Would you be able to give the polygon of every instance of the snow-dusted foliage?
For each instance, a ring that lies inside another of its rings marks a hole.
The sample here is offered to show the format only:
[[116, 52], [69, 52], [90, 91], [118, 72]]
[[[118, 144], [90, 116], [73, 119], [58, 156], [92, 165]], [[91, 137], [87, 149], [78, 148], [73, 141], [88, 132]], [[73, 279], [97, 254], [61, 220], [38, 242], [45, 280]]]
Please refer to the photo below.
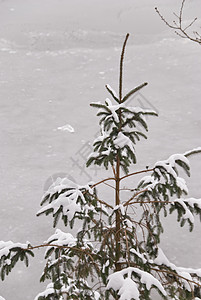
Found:
[[[179, 177], [178, 172], [179, 165], [185, 171], [188, 176], [190, 176], [190, 166], [187, 157], [186, 153], [183, 154], [178, 154], [172, 155], [166, 160], [157, 162], [154, 167], [151, 175], [145, 176], [140, 180], [138, 187], [139, 190], [143, 189], [144, 190], [139, 197], [143, 203], [144, 199], [149, 199], [150, 203], [152, 203], [159, 212], [162, 207], [165, 211], [169, 206], [169, 212], [177, 211], [178, 215], [178, 220], [183, 227], [187, 220], [191, 230], [193, 229], [194, 219], [194, 214], [200, 214], [201, 204], [201, 199], [187, 198], [181, 198], [188, 194], [188, 188], [186, 182], [184, 178]], [[194, 152], [194, 150], [188, 152], [188, 154]], [[164, 200], [167, 203], [164, 207]], [[176, 195], [176, 198], [171, 198]], [[165, 213], [166, 216], [166, 210]]]
[[[54, 233], [43, 243], [33, 247], [28, 243], [24, 244], [9, 242], [0, 242], [0, 262], [2, 279], [9, 273], [19, 259], [24, 261], [28, 265], [28, 255], [33, 255], [34, 249], [45, 248], [45, 265], [40, 281], [50, 281], [45, 290], [37, 295], [35, 300], [68, 300], [72, 299], [87, 300], [151, 300], [153, 288], [163, 299], [186, 300], [199, 299], [201, 291], [201, 264], [199, 269], [179, 267], [169, 261], [160, 246], [160, 237], [163, 231], [161, 220], [161, 212], [166, 216], [175, 211], [178, 215], [177, 219], [181, 226], [188, 222], [192, 231], [195, 215], [201, 216], [201, 200], [188, 196], [188, 189], [185, 179], [179, 173], [182, 168], [184, 176], [190, 176], [190, 164], [188, 159], [191, 155], [201, 152], [201, 148], [197, 148], [182, 154], [174, 154], [167, 159], [156, 162], [152, 168], [129, 173], [130, 164], [136, 163], [135, 143], [142, 137], [146, 138], [144, 133], [148, 128], [145, 115], [156, 115], [156, 112], [137, 107], [130, 107], [127, 102], [131, 96], [148, 84], [145, 83], [135, 88], [122, 97], [122, 78], [123, 60], [128, 34], [122, 49], [120, 64], [120, 79], [119, 96], [109, 85], [105, 86], [113, 100], [107, 98], [104, 103], [92, 103], [93, 107], [98, 108], [97, 114], [100, 118], [100, 136], [94, 141], [92, 154], [88, 158], [87, 165], [102, 165], [107, 169], [111, 169], [112, 174], [98, 182], [79, 185], [67, 179], [58, 178], [45, 194], [41, 203], [42, 208], [38, 211], [37, 215], [53, 215], [53, 227], [57, 227], [60, 217], [64, 224], [65, 230], [56, 229]], [[136, 186], [127, 187], [125, 183], [127, 177], [147, 173]], [[105, 192], [100, 197], [97, 190], [99, 186], [104, 185], [112, 190], [112, 194], [104, 200]], [[130, 197], [125, 198], [125, 194]]]
[[[47, 215], [52, 214], [54, 218], [54, 227], [55, 227], [61, 215], [61, 218], [66, 226], [69, 222], [72, 228], [75, 219], [84, 219], [86, 220], [92, 218], [96, 214], [102, 209], [99, 203], [96, 199], [96, 193], [95, 189], [92, 184], [88, 184], [84, 186], [80, 186], [70, 180], [66, 178], [58, 178], [55, 183], [52, 184], [49, 189], [45, 194], [40, 205], [44, 206], [39, 210], [37, 214], [38, 216], [45, 213]], [[106, 214], [106, 211], [102, 212]]]
[[[149, 273], [141, 270], [137, 268], [129, 267], [128, 268], [124, 268], [123, 270], [116, 272], [111, 275], [109, 275], [108, 279], [109, 279], [107, 287], [108, 289], [111, 288], [119, 291], [117, 295], [120, 295], [120, 300], [132, 299], [140, 300], [140, 295], [139, 291], [138, 286], [143, 284], [147, 290], [150, 290], [152, 286], [154, 286], [158, 288], [161, 293], [165, 296], [167, 295], [166, 291], [165, 290], [159, 281], [153, 276]], [[132, 278], [133, 276], [134, 280]]]
[[[98, 103], [93, 103], [90, 105], [99, 109], [97, 115], [101, 117], [100, 122], [101, 130], [101, 134], [94, 142], [94, 152], [90, 156], [86, 166], [88, 166], [92, 163], [99, 165], [104, 165], [107, 170], [109, 165], [114, 165], [116, 160], [117, 152], [120, 158], [120, 164], [125, 173], [128, 173], [128, 167], [130, 163], [136, 163], [136, 155], [134, 146], [138, 140], [139, 141], [141, 137], [147, 138], [143, 131], [137, 130], [139, 126], [147, 132], [148, 128], [144, 116], [147, 115], [157, 115], [155, 111], [150, 110], [137, 107], [127, 107], [125, 102], [128, 96], [127, 95], [123, 98], [121, 104], [117, 99], [113, 90], [107, 86], [113, 97], [118, 103], [113, 104], [110, 99], [106, 99], [104, 104]], [[121, 126], [121, 130], [119, 130], [119, 126]]]
[[28, 242], [24, 244], [20, 243], [15, 243], [11, 241], [3, 242], [5, 241], [0, 241], [0, 259], [1, 275], [1, 279], [4, 280], [6, 275], [8, 275], [19, 260], [24, 261], [25, 265], [28, 266], [28, 255], [34, 256], [33, 252], [29, 249], [30, 245]]
[[91, 291], [91, 290], [87, 282], [83, 280], [80, 280], [79, 285], [78, 287], [77, 284], [77, 280], [74, 280], [66, 278], [66, 280], [64, 283], [63, 278], [58, 278], [59, 281], [60, 279], [60, 283], [62, 286], [60, 291], [62, 292], [60, 293], [67, 296], [65, 298], [59, 294], [57, 295], [55, 291], [55, 286], [53, 283], [49, 283], [44, 291], [40, 293], [36, 296], [34, 300], [38, 300], [53, 299], [57, 300], [68, 299], [66, 300], [75, 299], [91, 299], [98, 300], [100, 299], [100, 295], [99, 293], [95, 291], [95, 292]]

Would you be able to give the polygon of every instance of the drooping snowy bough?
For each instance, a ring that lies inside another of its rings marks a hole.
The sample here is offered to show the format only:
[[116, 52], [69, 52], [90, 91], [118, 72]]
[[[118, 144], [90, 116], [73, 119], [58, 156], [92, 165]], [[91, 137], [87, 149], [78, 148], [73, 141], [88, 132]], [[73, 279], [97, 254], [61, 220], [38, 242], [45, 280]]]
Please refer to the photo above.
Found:
[[[94, 164], [111, 170], [109, 177], [83, 185], [79, 185], [71, 180], [58, 178], [45, 194], [41, 203], [41, 208], [36, 215], [53, 215], [53, 226], [57, 230], [44, 243], [34, 246], [29, 243], [0, 242], [0, 257], [1, 275], [2, 281], [12, 269], [18, 260], [23, 260], [28, 266], [28, 255], [34, 256], [34, 249], [45, 248], [45, 259], [46, 263], [40, 281], [50, 280], [45, 290], [37, 295], [35, 300], [55, 299], [62, 300], [70, 299], [89, 300], [113, 299], [128, 300], [141, 300], [152, 299], [153, 289], [164, 299], [184, 300], [189, 299], [200, 299], [201, 277], [201, 264], [199, 269], [179, 267], [169, 261], [160, 246], [160, 236], [163, 231], [161, 220], [161, 213], [165, 216], [175, 211], [177, 215], [177, 219], [182, 227], [187, 221], [190, 230], [193, 230], [194, 219], [195, 215], [201, 216], [201, 199], [196, 199], [188, 196], [188, 189], [184, 178], [179, 175], [179, 169], [183, 169], [188, 177], [190, 174], [190, 166], [188, 158], [192, 155], [201, 152], [201, 148], [197, 148], [182, 154], [171, 155], [168, 159], [159, 161], [151, 168], [129, 173], [130, 166], [137, 163], [135, 145], [141, 138], [147, 138], [145, 133], [148, 129], [146, 121], [146, 115], [157, 115], [154, 111], [127, 105], [128, 101], [132, 95], [148, 84], [138, 86], [122, 97], [123, 59], [128, 36], [127, 34], [122, 50], [120, 64], [119, 95], [107, 84], [106, 88], [113, 99], [106, 99], [105, 103], [92, 103], [93, 107], [98, 108], [97, 114], [100, 118], [100, 136], [94, 141], [93, 150], [87, 161], [87, 166]], [[145, 174], [136, 186], [127, 187], [125, 180], [139, 174]], [[101, 184], [112, 191], [111, 196], [103, 192], [99, 197], [98, 188]], [[66, 231], [57, 228], [59, 220], [63, 221]]]

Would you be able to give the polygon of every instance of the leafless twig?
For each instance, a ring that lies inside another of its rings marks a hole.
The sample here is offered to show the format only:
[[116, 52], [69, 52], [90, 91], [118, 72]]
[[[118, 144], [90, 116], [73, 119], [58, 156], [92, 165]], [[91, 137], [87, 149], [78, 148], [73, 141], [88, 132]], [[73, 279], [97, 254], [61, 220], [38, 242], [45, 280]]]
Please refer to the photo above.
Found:
[[179, 13], [180, 14], [173, 13], [176, 18], [177, 19], [173, 21], [173, 24], [169, 23], [165, 18], [160, 12], [157, 7], [155, 9], [157, 13], [160, 17], [161, 19], [169, 28], [174, 29], [175, 33], [180, 37], [188, 39], [201, 45], [201, 35], [196, 31], [191, 32], [193, 33], [188, 33], [187, 30], [196, 22], [197, 18], [195, 18], [186, 26], [184, 26], [183, 21], [183, 17], [184, 5], [186, 1], [187, 0], [182, 0], [181, 7]]

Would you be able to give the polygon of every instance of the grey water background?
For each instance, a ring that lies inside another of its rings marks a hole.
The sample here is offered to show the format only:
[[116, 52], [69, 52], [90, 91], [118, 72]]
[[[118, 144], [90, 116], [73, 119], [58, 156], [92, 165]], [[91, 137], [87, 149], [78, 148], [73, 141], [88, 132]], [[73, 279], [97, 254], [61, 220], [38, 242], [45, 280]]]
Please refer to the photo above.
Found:
[[[84, 184], [89, 179], [72, 160], [77, 161], [82, 168], [84, 161], [79, 152], [88, 142], [92, 142], [98, 130], [98, 120], [95, 116], [95, 111], [89, 105], [91, 101], [102, 101], [108, 96], [104, 87], [108, 83], [116, 90], [118, 85], [119, 58], [122, 44], [126, 33], [130, 34], [125, 60], [124, 92], [146, 81], [150, 84], [142, 91], [142, 95], [159, 111], [159, 117], [147, 120], [150, 125], [149, 139], [136, 146], [139, 164], [132, 169], [139, 170], [174, 153], [181, 153], [201, 145], [200, 130], [201, 126], [200, 81], [201, 51], [199, 46], [175, 36], [161, 21], [154, 11], [156, 5], [169, 20], [173, 18], [173, 11], [177, 12], [180, 5], [180, 0], [143, 0], [139, 1], [135, 0], [93, 0], [1, 0], [0, 5], [0, 173], [0, 216], [1, 240], [8, 240], [24, 242], [29, 241], [34, 245], [39, 244], [48, 238], [54, 231], [51, 218], [36, 216], [44, 190], [55, 174], [66, 174]], [[165, 230], [161, 243], [166, 254], [170, 260], [179, 265], [201, 267], [201, 224], [196, 220], [194, 233], [188, 234], [188, 227], [180, 229], [175, 220], [176, 216], [165, 219]], [[30, 260], [30, 268], [26, 269], [22, 263], [18, 265], [4, 282], [0, 282], [0, 294], [7, 300], [33, 299], [44, 287], [38, 280], [44, 265], [42, 258], [43, 251], [37, 250], [35, 260]], [[191, 159], [192, 175], [188, 180], [190, 196], [201, 197], [200, 180], [201, 160], [198, 156]], [[186, 6], [184, 18], [189, 21], [196, 16], [201, 20], [201, 3], [197, 0], [188, 0]], [[97, 180], [105, 175], [103, 170], [87, 170], [88, 174]], [[57, 129], [69, 124], [75, 132]], [[200, 20], [195, 28], [200, 29]], [[135, 102], [144, 101], [139, 97]], [[144, 105], [149, 105], [145, 100]]]

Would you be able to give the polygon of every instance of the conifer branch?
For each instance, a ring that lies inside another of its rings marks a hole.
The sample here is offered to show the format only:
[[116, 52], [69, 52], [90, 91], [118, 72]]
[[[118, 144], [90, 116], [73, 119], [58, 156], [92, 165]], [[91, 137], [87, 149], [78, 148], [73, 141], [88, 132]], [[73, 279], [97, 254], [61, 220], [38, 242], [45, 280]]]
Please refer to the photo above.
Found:
[[194, 281], [183, 276], [178, 274], [178, 273], [168, 270], [164, 270], [164, 269], [162, 270], [158, 268], [151, 267], [151, 270], [158, 272], [160, 272], [164, 273], [169, 274], [178, 278], [182, 279], [195, 285], [201, 287], [201, 284], [196, 281]]
[[193, 149], [186, 152], [184, 154], [185, 157], [188, 157], [195, 154], [201, 153], [201, 147], [199, 147], [194, 149]]
[[126, 101], [129, 97], [135, 93], [140, 90], [147, 85], [149, 84], [146, 82], [142, 84], [133, 89], [123, 97], [122, 102], [122, 103]]
[[111, 88], [109, 85], [105, 85], [105, 86], [108, 91], [112, 96], [115, 101], [119, 103], [119, 99], [117, 98], [116, 94]]
[[99, 273], [100, 271], [98, 267], [96, 262], [95, 264], [95, 261], [91, 253], [88, 253], [90, 252], [85, 250], [87, 249], [80, 248], [73, 246], [60, 245], [48, 243], [46, 244], [42, 244], [34, 246], [29, 245], [29, 247], [25, 249], [23, 248], [21, 249], [25, 251], [28, 250], [32, 250], [37, 249], [50, 247], [54, 247], [58, 249], [67, 249], [83, 253], [88, 256], [89, 256], [91, 260], [96, 267]]

